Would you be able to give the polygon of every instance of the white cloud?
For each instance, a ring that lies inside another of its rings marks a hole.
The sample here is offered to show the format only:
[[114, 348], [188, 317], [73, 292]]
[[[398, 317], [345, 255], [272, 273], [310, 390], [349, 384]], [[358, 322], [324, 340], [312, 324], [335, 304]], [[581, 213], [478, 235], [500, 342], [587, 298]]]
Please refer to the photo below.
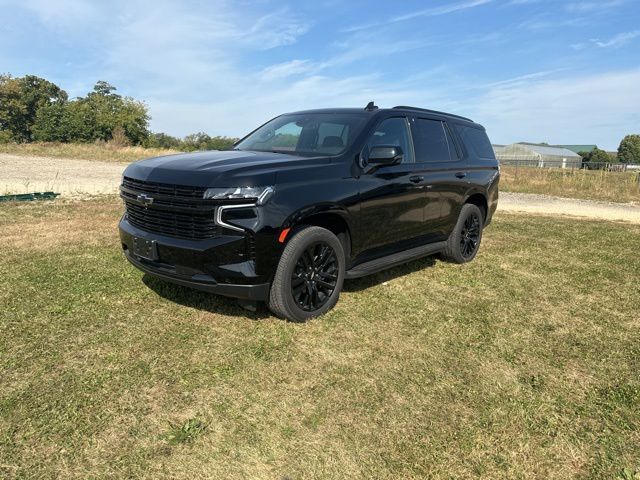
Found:
[[[299, 37], [308, 31], [309, 27], [307, 23], [301, 21], [290, 14], [285, 8], [261, 17], [256, 20], [248, 31], [240, 34], [239, 38], [250, 45], [258, 48], [264, 50], [295, 43]], [[243, 31], [240, 27], [238, 30]]]
[[634, 31], [621, 33], [616, 35], [612, 38], [606, 41], [596, 40], [592, 40], [598, 47], [605, 48], [617, 48], [629, 43], [634, 39], [640, 36], [640, 30], [636, 30]]
[[259, 76], [268, 80], [274, 80], [283, 79], [295, 75], [306, 73], [317, 68], [307, 59], [303, 60], [297, 59], [293, 60], [272, 65], [271, 65], [260, 72]]
[[465, 10], [493, 2], [495, 0], [470, 0], [462, 2], [453, 3], [416, 11], [407, 14], [396, 16], [384, 22], [377, 22], [353, 26], [345, 30], [347, 32], [351, 32], [368, 29], [372, 27], [405, 21], [420, 17], [425, 17], [438, 16]]
[[25, 9], [35, 16], [40, 22], [49, 27], [54, 28], [74, 28], [87, 22], [94, 21], [99, 17], [99, 9], [97, 5], [86, 0], [59, 0], [54, 2], [49, 0], [24, 0], [18, 1], [4, 0], [0, 0], [0, 7], [12, 5]]
[[419, 17], [428, 16], [437, 16], [464, 10], [491, 3], [494, 0], [472, 0], [468, 1], [455, 3], [430, 8], [399, 16], [393, 18], [392, 21], [395, 22], [403, 21]]
[[566, 9], [570, 12], [579, 13], [591, 12], [600, 11], [604, 11], [612, 9], [622, 5], [627, 2], [625, 0], [604, 0], [600, 1], [591, 1], [571, 2], [566, 5]]
[[561, 70], [553, 70], [549, 71], [543, 71], [531, 73], [515, 77], [490, 83], [485, 86], [489, 88], [496, 87], [512, 86], [521, 85], [529, 82], [532, 80], [541, 78], [549, 76], [560, 71]]
[[471, 101], [473, 116], [485, 124], [494, 142], [505, 143], [527, 140], [562, 144], [581, 143], [598, 144], [601, 148], [615, 149], [620, 139], [626, 134], [636, 130], [640, 119], [637, 107], [640, 103], [640, 69], [584, 76], [568, 76], [554, 79], [534, 78], [528, 82], [495, 86]]

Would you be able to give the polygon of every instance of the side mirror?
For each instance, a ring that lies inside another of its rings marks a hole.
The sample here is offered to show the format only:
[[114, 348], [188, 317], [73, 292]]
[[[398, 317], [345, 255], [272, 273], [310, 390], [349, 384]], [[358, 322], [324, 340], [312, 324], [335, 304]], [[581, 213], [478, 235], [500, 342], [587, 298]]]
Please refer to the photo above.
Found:
[[369, 153], [368, 162], [369, 164], [378, 165], [393, 165], [402, 162], [404, 154], [400, 146], [386, 145], [379, 145], [372, 148]]

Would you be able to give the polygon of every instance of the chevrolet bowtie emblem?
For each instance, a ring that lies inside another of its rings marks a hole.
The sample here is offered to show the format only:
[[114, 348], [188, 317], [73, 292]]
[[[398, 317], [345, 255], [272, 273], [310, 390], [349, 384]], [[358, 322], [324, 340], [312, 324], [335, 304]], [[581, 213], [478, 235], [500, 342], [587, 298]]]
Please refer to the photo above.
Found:
[[144, 207], [146, 207], [152, 204], [154, 200], [153, 198], [145, 194], [139, 194], [137, 197], [137, 201], [141, 203]]

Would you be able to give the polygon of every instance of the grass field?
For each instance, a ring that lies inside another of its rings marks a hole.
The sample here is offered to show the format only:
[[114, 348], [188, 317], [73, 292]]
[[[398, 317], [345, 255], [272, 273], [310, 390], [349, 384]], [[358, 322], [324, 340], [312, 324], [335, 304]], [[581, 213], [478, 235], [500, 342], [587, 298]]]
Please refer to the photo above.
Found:
[[563, 197], [599, 200], [626, 203], [631, 202], [640, 203], [640, 171], [618, 172], [610, 172], [602, 170], [565, 170], [558, 168], [542, 168], [503, 166], [500, 184], [501, 190], [511, 192], [544, 194]]
[[474, 263], [461, 266], [425, 259], [347, 284], [337, 308], [325, 317], [298, 325], [272, 318], [264, 308], [252, 315], [231, 301], [146, 279], [123, 260], [115, 230], [121, 207], [115, 198], [95, 201], [0, 206], [2, 287], [0, 287], [0, 478], [426, 478], [631, 478], [640, 468], [640, 256], [640, 226], [622, 224], [500, 214], [486, 231], [482, 250]]
[[92, 160], [126, 163], [150, 157], [178, 153], [177, 151], [153, 148], [146, 148], [138, 146], [129, 146], [125, 147], [115, 146], [108, 143], [90, 143], [82, 144], [78, 143], [34, 142], [33, 143], [19, 144], [14, 143], [0, 144], [0, 153], [5, 153], [17, 155]]

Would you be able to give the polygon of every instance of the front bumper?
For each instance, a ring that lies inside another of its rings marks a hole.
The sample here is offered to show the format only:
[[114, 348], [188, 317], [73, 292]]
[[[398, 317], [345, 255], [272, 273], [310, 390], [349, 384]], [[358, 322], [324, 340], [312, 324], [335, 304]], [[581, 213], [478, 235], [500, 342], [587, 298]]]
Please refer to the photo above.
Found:
[[[141, 230], [129, 223], [125, 216], [120, 221], [119, 228], [122, 247], [126, 258], [137, 268], [150, 275], [176, 284], [225, 296], [254, 301], [263, 301], [268, 299], [270, 284], [270, 276], [257, 274], [253, 252], [252, 239], [242, 235], [229, 235], [203, 240], [192, 240], [175, 238]], [[157, 250], [157, 259], [149, 260], [134, 254], [134, 238], [154, 240]]]

